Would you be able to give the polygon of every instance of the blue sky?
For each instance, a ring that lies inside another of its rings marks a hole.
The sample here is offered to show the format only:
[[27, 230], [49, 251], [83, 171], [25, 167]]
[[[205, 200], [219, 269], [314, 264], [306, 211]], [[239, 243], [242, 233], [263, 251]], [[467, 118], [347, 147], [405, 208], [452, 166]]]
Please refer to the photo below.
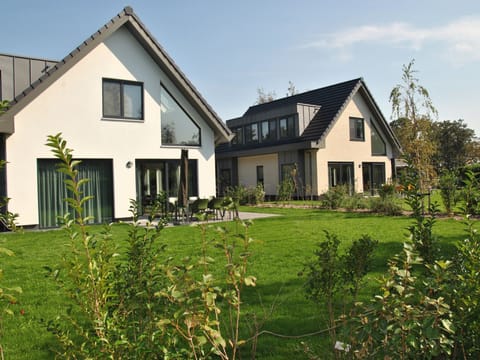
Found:
[[391, 106], [388, 100], [391, 89], [401, 81], [402, 65], [414, 59], [420, 83], [428, 89], [439, 114], [438, 120], [463, 120], [480, 135], [480, 0], [407, 0], [399, 1], [377, 0], [295, 0], [244, 0], [240, 1], [218, 0], [132, 0], [128, 3], [115, 0], [48, 1], [28, 0], [1, 0], [2, 12], [0, 53], [5, 53], [53, 59], [61, 59], [127, 5], [131, 5], [142, 21], [211, 105], [224, 120], [242, 115], [255, 101], [258, 88], [276, 92], [278, 98], [286, 94], [290, 80], [300, 92], [359, 77], [363, 77], [386, 118], [390, 120]]

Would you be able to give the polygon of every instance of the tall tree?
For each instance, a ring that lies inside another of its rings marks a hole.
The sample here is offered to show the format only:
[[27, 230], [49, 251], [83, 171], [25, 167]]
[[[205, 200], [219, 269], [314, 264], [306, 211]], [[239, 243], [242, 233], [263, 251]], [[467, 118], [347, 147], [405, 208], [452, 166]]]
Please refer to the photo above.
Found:
[[445, 169], [448, 170], [455, 170], [460, 167], [465, 165], [472, 158], [471, 149], [472, 149], [475, 136], [474, 130], [468, 128], [466, 123], [460, 119], [461, 120], [450, 121], [434, 122], [434, 129], [435, 139], [437, 143], [437, 153], [434, 158], [435, 162], [435, 166], [437, 171]]
[[299, 93], [295, 86], [293, 82], [291, 81], [289, 81], [289, 86], [288, 84], [287, 92], [286, 96], [292, 96]]
[[402, 72], [402, 82], [394, 87], [390, 95], [390, 101], [392, 105], [392, 119], [395, 119], [391, 124], [401, 144], [405, 154], [410, 160], [415, 168], [419, 171], [420, 181], [420, 187], [423, 189], [428, 185], [435, 175], [433, 164], [433, 158], [436, 152], [436, 143], [433, 134], [433, 123], [432, 119], [437, 117], [437, 111], [432, 102], [429, 94], [426, 88], [420, 85], [414, 69], [414, 59], [407, 65], [403, 65]]

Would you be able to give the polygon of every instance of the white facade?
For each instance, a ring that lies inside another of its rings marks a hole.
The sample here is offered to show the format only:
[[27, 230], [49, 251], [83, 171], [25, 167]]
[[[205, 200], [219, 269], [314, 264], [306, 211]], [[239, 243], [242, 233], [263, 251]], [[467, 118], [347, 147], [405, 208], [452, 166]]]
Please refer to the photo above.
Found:
[[[197, 160], [198, 197], [215, 196], [215, 130], [185, 97], [182, 92], [162, 70], [127, 28], [123, 25], [90, 51], [18, 112], [14, 116], [15, 132], [6, 138], [6, 159], [8, 163], [6, 180], [8, 197], [11, 198], [8, 210], [19, 214], [18, 223], [22, 225], [35, 225], [39, 223], [37, 172], [37, 159], [53, 159], [53, 154], [45, 144], [48, 135], [60, 133], [74, 151], [74, 157], [82, 159], [111, 159], [113, 163], [113, 210], [114, 218], [129, 218], [129, 200], [137, 198], [136, 171], [135, 166], [127, 167], [127, 163], [135, 164], [138, 159], [180, 159], [181, 148], [189, 148], [189, 159]], [[102, 117], [102, 78], [134, 81], [143, 83], [143, 120], [108, 119]], [[161, 146], [161, 116], [160, 105], [161, 83], [201, 130], [201, 146]]]
[[[325, 147], [318, 150], [316, 157], [316, 164], [318, 184], [317, 187], [318, 194], [322, 194], [329, 189], [328, 164], [333, 162], [344, 163], [352, 162], [354, 171], [354, 190], [359, 193], [363, 192], [364, 187], [362, 175], [362, 163], [385, 163], [385, 177], [387, 182], [392, 179], [391, 159], [393, 158], [392, 147], [385, 139], [386, 147], [386, 155], [372, 155], [372, 145], [371, 140], [372, 122], [377, 122], [373, 113], [372, 113], [361, 95], [357, 92], [347, 105], [325, 138]], [[349, 121], [350, 117], [360, 118], [364, 119], [364, 141], [350, 141], [350, 125]], [[384, 134], [380, 132], [382, 138], [387, 139]], [[381, 128], [377, 124], [376, 129]]]

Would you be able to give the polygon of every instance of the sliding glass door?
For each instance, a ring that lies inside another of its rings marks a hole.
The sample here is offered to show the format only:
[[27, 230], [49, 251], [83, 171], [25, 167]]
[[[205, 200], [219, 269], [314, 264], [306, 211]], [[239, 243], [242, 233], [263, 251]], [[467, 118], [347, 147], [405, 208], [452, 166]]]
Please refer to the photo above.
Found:
[[[91, 223], [103, 223], [112, 221], [113, 217], [113, 183], [112, 160], [90, 160], [83, 160], [78, 167], [78, 178], [83, 179], [87, 178], [90, 180], [82, 187], [83, 196], [92, 196], [93, 198], [85, 203], [83, 216], [92, 216]], [[72, 213], [65, 200], [66, 198], [71, 196], [67, 190], [65, 183], [65, 175], [56, 170], [57, 160], [49, 159], [39, 159], [37, 162], [37, 170], [39, 217], [39, 226], [42, 228], [58, 227], [58, 216], [62, 216], [68, 212]]]
[[365, 194], [376, 195], [378, 192], [378, 190], [383, 183], [384, 185], [386, 180], [385, 177], [385, 163], [375, 163], [365, 162], [362, 163], [363, 175], [363, 190]]
[[[137, 184], [137, 193], [138, 201], [141, 207], [141, 213], [146, 211], [158, 197], [171, 198], [176, 198], [178, 194], [180, 179], [180, 159], [173, 159], [169, 160], [136, 160]], [[188, 160], [188, 196], [198, 196], [197, 167], [197, 160]]]

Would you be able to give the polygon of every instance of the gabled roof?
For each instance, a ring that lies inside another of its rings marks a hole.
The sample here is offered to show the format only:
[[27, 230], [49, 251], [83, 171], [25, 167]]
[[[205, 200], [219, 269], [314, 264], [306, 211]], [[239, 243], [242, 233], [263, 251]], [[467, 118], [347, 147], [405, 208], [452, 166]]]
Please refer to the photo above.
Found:
[[292, 141], [301, 142], [306, 142], [321, 141], [327, 134], [354, 95], [359, 91], [364, 97], [367, 104], [372, 112], [380, 122], [381, 129], [389, 138], [397, 151], [400, 151], [400, 145], [397, 139], [384, 117], [362, 78], [359, 78], [347, 81], [275, 100], [270, 102], [252, 106], [244, 113], [243, 117], [250, 117], [262, 113], [267, 112], [279, 107], [301, 103], [315, 105], [319, 106], [320, 108], [303, 132], [303, 134]]
[[125, 26], [138, 41], [157, 64], [169, 77], [187, 99], [204, 118], [214, 130], [216, 144], [228, 141], [232, 135], [228, 128], [175, 63], [140, 20], [131, 7], [125, 7], [121, 12], [83, 42], [36, 81], [13, 100], [9, 109], [0, 119], [0, 132], [9, 133], [14, 133], [14, 116], [24, 107], [47, 88], [51, 84], [83, 58], [93, 49], [121, 27]]

